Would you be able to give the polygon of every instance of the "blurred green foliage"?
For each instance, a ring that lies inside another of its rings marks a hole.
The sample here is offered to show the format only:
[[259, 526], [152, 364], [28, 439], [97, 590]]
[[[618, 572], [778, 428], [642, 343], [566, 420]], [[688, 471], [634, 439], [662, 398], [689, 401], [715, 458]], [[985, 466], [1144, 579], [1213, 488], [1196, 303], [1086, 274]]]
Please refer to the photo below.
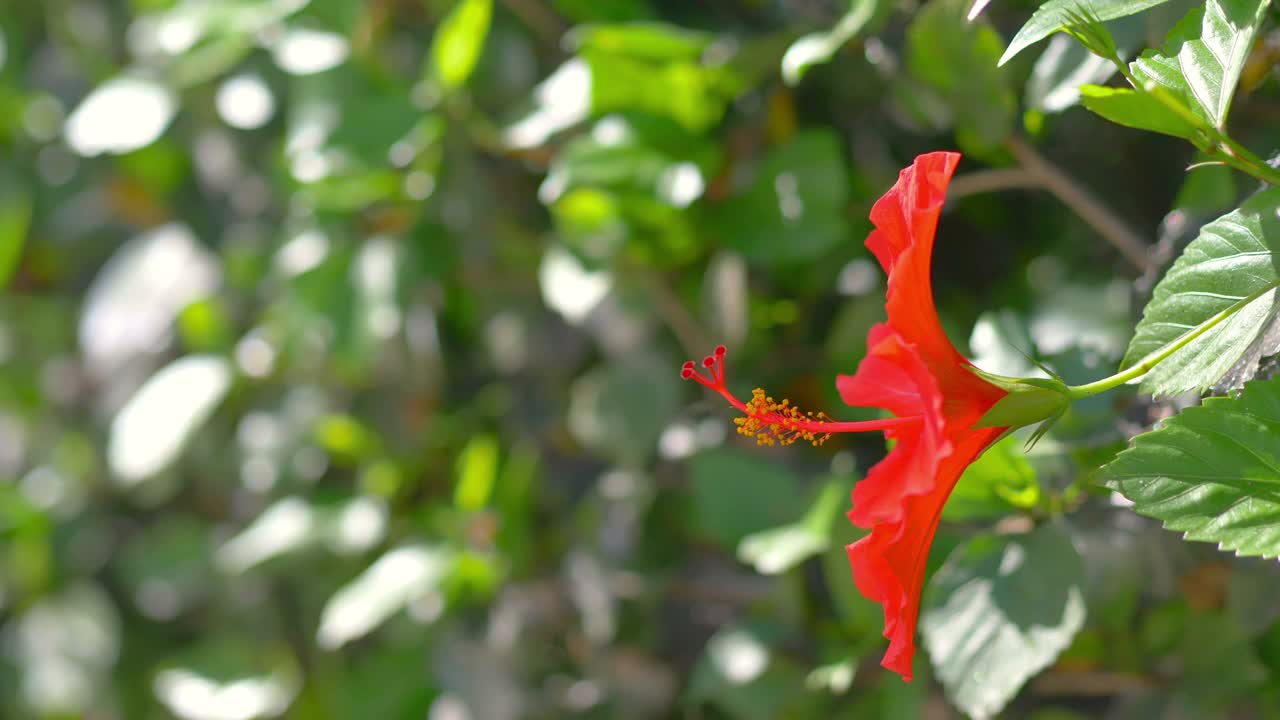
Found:
[[[1057, 34], [1074, 3], [843, 0], [6, 0], [0, 7], [0, 563], [0, 717], [113, 719], [666, 717], [941, 718], [1106, 718], [1280, 718], [1280, 568], [1189, 544], [1132, 512], [1094, 477], [1134, 434], [1189, 403], [1185, 396], [1155, 402], [1129, 391], [1081, 402], [1026, 456], [1019, 436], [1001, 442], [963, 477], [933, 550], [922, 649], [911, 685], [880, 669], [882, 613], [854, 589], [843, 547], [859, 536], [843, 517], [852, 483], [884, 453], [879, 437], [836, 437], [822, 448], [760, 449], [738, 437], [721, 406], [678, 380], [679, 362], [727, 343], [734, 389], [762, 386], [843, 419], [867, 419], [868, 411], [841, 407], [832, 379], [853, 370], [883, 309], [883, 275], [863, 246], [869, 207], [919, 151], [957, 147], [966, 152], [935, 249], [935, 293], [949, 335], [987, 370], [1032, 375], [1038, 361], [1077, 384], [1112, 372], [1163, 263], [1257, 184], [1220, 166], [1183, 173], [1199, 157], [1187, 143], [1115, 126], [1076, 105], [1082, 83], [1107, 83], [1116, 70]], [[1261, 13], [1260, 42], [1238, 61], [1232, 135], [1258, 149], [1278, 144], [1273, 22]], [[1197, 107], [1194, 123], [1138, 91], [1088, 87], [1085, 103], [1118, 122], [1193, 138], [1207, 151], [1227, 106]], [[1192, 2], [1094, 2], [1124, 59], [1161, 42]]]

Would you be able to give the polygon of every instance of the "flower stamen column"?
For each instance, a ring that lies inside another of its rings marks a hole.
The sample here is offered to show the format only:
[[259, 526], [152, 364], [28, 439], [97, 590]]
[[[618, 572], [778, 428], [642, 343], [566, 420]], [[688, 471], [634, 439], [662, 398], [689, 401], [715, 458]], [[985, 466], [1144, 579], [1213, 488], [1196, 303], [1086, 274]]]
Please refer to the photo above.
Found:
[[735, 419], [739, 434], [753, 438], [761, 445], [789, 445], [799, 440], [805, 440], [819, 447], [834, 433], [881, 431], [917, 422], [917, 417], [898, 417], [879, 420], [850, 422], [832, 420], [824, 413], [805, 412], [786, 399], [777, 402], [761, 388], [754, 389], [750, 400], [744, 403], [730, 392], [725, 383], [725, 345], [715, 347], [714, 354], [704, 358], [701, 364], [707, 373], [699, 372], [695, 361], [687, 361], [682, 367], [681, 378], [693, 380], [723, 397], [744, 416]]

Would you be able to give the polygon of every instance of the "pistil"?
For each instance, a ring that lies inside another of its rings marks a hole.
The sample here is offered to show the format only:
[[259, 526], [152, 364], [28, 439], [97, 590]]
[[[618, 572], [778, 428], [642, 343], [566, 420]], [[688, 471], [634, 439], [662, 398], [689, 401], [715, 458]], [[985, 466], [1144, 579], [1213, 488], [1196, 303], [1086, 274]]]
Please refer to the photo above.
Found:
[[885, 430], [917, 422], [919, 418], [914, 416], [850, 422], [833, 420], [824, 413], [805, 412], [786, 399], [777, 401], [760, 388], [753, 390], [751, 399], [744, 403], [729, 391], [725, 382], [725, 346], [716, 346], [714, 354], [701, 360], [705, 371], [700, 371], [694, 361], [687, 361], [682, 368], [680, 377], [693, 380], [719, 394], [745, 417], [735, 418], [738, 434], [755, 438], [759, 445], [789, 445], [799, 440], [804, 440], [816, 446], [822, 445], [833, 433], [865, 432]]

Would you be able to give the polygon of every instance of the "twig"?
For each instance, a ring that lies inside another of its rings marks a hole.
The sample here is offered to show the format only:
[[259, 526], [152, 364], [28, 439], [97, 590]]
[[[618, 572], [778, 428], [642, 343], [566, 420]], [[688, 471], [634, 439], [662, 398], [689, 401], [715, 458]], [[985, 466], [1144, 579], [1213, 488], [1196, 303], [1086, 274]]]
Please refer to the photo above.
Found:
[[958, 199], [966, 196], [1013, 189], [1042, 189], [1043, 186], [1036, 175], [1020, 167], [976, 171], [959, 176], [953, 179], [947, 190], [948, 199]]
[[673, 290], [656, 274], [640, 272], [637, 276], [653, 301], [656, 312], [676, 337], [690, 358], [696, 358], [706, 354], [712, 347], [709, 337]]
[[1006, 145], [1022, 167], [1036, 180], [1036, 184], [1054, 195], [1071, 209], [1132, 263], [1141, 272], [1146, 272], [1151, 264], [1147, 250], [1147, 244], [1108, 208], [1072, 178], [1020, 138], [1013, 136], [1008, 139]]
[[1067, 670], [1049, 671], [1032, 682], [1032, 690], [1039, 695], [1050, 696], [1105, 697], [1131, 693], [1152, 687], [1155, 683], [1149, 678], [1140, 675], [1090, 670], [1071, 671]]

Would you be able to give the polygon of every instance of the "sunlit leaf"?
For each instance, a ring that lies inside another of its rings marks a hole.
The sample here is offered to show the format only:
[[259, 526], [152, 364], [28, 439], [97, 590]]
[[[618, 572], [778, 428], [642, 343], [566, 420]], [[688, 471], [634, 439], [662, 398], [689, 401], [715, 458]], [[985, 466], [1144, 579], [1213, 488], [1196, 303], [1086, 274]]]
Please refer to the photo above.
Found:
[[122, 154], [144, 147], [157, 140], [169, 125], [177, 110], [177, 99], [169, 89], [149, 79], [124, 76], [110, 80], [94, 89], [67, 118], [64, 133], [68, 144], [80, 155], [93, 156], [105, 153]]
[[432, 57], [435, 74], [445, 90], [451, 90], [464, 84], [470, 76], [481, 54], [488, 32], [493, 9], [492, 0], [460, 0], [437, 29], [432, 46]]
[[753, 533], [742, 539], [737, 549], [739, 559], [753, 565], [761, 574], [777, 574], [787, 571], [805, 560], [826, 550], [829, 545], [832, 526], [837, 515], [837, 510], [846, 493], [844, 485], [835, 479], [824, 485], [817, 498], [801, 520], [794, 523]]
[[1102, 83], [1115, 74], [1116, 68], [1110, 61], [1091, 53], [1065, 34], [1052, 37], [1047, 47], [1037, 60], [1027, 85], [1026, 102], [1031, 107], [1044, 112], [1059, 112], [1075, 104], [1080, 98], [1080, 86]]
[[291, 29], [274, 42], [272, 49], [275, 62], [285, 72], [298, 76], [311, 75], [333, 69], [343, 63], [351, 53], [347, 39], [339, 34], [301, 27]]
[[[1068, 35], [1060, 34], [1052, 37], [1044, 51], [1037, 59], [1026, 87], [1025, 101], [1028, 106], [1049, 113], [1060, 112], [1076, 104], [1080, 97], [1080, 89], [1082, 85], [1104, 83], [1117, 72], [1116, 65], [1106, 58], [1090, 52], [1085, 46]], [[1143, 18], [1128, 16], [1105, 24], [1105, 28], [1113, 39], [1119, 58], [1131, 57], [1144, 42], [1147, 25]]]
[[156, 696], [175, 715], [186, 720], [252, 720], [258, 718], [279, 716], [287, 710], [297, 690], [295, 686], [273, 676], [240, 677], [227, 682], [222, 682], [184, 668], [173, 668], [161, 671], [156, 676], [154, 686]]
[[998, 517], [1015, 510], [1033, 508], [1040, 499], [1040, 489], [1034, 469], [1025, 457], [1022, 439], [1010, 435], [994, 445], [965, 470], [943, 509], [943, 518], [950, 520], [967, 520]]
[[1119, 124], [1185, 138], [1201, 146], [1224, 125], [1240, 75], [1268, 3], [1255, 0], [1214, 0], [1192, 10], [1171, 32], [1162, 51], [1148, 50], [1130, 64], [1131, 73], [1140, 87], [1136, 90], [1105, 88], [1090, 85], [1082, 89], [1086, 107]]
[[[578, 53], [589, 69], [590, 87], [590, 110], [596, 114], [633, 111], [671, 118], [692, 132], [705, 131], [721, 119], [729, 102], [739, 92], [739, 80], [731, 65], [706, 63], [702, 55], [709, 42], [708, 36], [667, 25], [640, 23], [629, 25], [591, 26], [573, 36], [580, 47]], [[562, 103], [569, 98], [552, 96], [551, 103]]]
[[212, 356], [188, 356], [179, 359], [157, 372], [133, 395], [117, 414], [111, 425], [108, 459], [112, 470], [123, 484], [132, 485], [158, 473], [175, 461], [188, 439], [197, 432], [216, 408], [230, 387], [232, 376], [230, 367], [223, 358]]
[[1276, 248], [1280, 246], [1280, 190], [1273, 189], [1251, 197], [1243, 206], [1206, 225], [1156, 286], [1121, 365], [1130, 367], [1184, 335], [1213, 323], [1220, 313], [1235, 311], [1156, 366], [1142, 379], [1142, 389], [1160, 396], [1209, 388], [1230, 372], [1262, 335], [1270, 319], [1276, 315], [1275, 297], [1280, 275], [1277, 270]]
[[471, 511], [477, 510], [488, 504], [498, 473], [498, 444], [492, 436], [482, 435], [473, 438], [464, 448], [458, 457], [457, 466], [458, 479], [454, 494], [454, 503], [459, 509]]
[[306, 501], [296, 497], [288, 497], [280, 500], [269, 507], [251, 523], [219, 548], [216, 555], [217, 562], [225, 570], [232, 573], [240, 573], [280, 555], [304, 546], [314, 539], [316, 524], [316, 513]]
[[85, 295], [79, 329], [79, 341], [91, 369], [104, 374], [112, 372], [134, 355], [160, 350], [170, 333], [173, 320], [187, 304], [213, 292], [221, 282], [221, 270], [215, 257], [203, 247], [188, 227], [175, 223], [158, 227], [124, 244], [99, 272]]
[[1001, 66], [1027, 47], [1063, 28], [1074, 24], [1074, 17], [1086, 12], [1097, 20], [1106, 21], [1135, 14], [1161, 4], [1168, 0], [1050, 0], [1040, 6], [1015, 36], [999, 60]]
[[[49, 715], [75, 716], [90, 712], [102, 698], [101, 690], [118, 658], [122, 641], [121, 618], [109, 595], [100, 586], [81, 580], [56, 593], [42, 598], [8, 622], [9, 649], [25, 690], [23, 697], [29, 707]], [[56, 686], [47, 679], [51, 677], [58, 679]]]
[[1240, 75], [1269, 2], [1265, 0], [1209, 0], [1205, 4], [1195, 8], [1175, 27], [1166, 40], [1163, 53], [1147, 51], [1131, 65], [1133, 73], [1142, 84], [1153, 83], [1165, 88], [1213, 126], [1221, 128], [1225, 123]]
[[1092, 85], [1086, 85], [1079, 88], [1082, 103], [1085, 107], [1112, 122], [1129, 127], [1156, 132], [1183, 138], [1195, 142], [1201, 137], [1197, 125], [1171, 109], [1148, 93], [1125, 88], [1115, 88]]
[[410, 545], [394, 549], [373, 562], [362, 574], [336, 592], [323, 607], [316, 637], [319, 644], [326, 648], [337, 648], [370, 632], [413, 600], [436, 590], [452, 568], [454, 555], [450, 550], [437, 546]]
[[797, 84], [811, 67], [828, 62], [840, 48], [859, 34], [887, 4], [880, 0], [850, 0], [850, 8], [835, 26], [827, 31], [811, 33], [796, 40], [790, 45], [781, 61], [781, 71], [784, 81], [791, 86]]
[[1054, 661], [1084, 624], [1085, 610], [1083, 591], [1084, 565], [1069, 536], [1056, 526], [1042, 526], [1028, 535], [995, 537], [981, 536], [957, 548], [930, 582], [919, 627], [936, 673], [951, 700], [964, 712], [979, 720], [995, 716], [1007, 704], [1026, 681]]
[[1134, 502], [1135, 511], [1161, 520], [1167, 529], [1183, 533], [1187, 539], [1211, 542], [1238, 555], [1280, 556], [1280, 443], [1280, 380], [1249, 382], [1238, 397], [1206, 399], [1202, 406], [1189, 408], [1163, 423], [1157, 430], [1135, 437], [1128, 449], [1102, 469], [1108, 484]]

